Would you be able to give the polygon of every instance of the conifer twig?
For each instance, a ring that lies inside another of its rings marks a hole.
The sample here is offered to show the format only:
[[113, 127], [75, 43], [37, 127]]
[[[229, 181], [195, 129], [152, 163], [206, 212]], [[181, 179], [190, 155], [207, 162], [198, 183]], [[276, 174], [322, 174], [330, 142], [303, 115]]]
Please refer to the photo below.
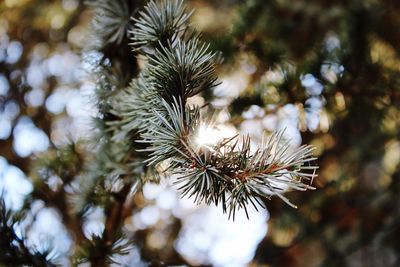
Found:
[[209, 47], [201, 41], [199, 35], [189, 27], [187, 21], [191, 13], [186, 13], [183, 1], [150, 1], [134, 20], [135, 24], [131, 31], [132, 46], [147, 59], [147, 65], [128, 88], [117, 94], [112, 104], [112, 113], [123, 117], [117, 124], [123, 136], [129, 138], [129, 131], [140, 134], [136, 138], [136, 144], [143, 144], [144, 148], [137, 150], [148, 158], [144, 161], [151, 167], [169, 161], [169, 174], [175, 174], [182, 193], [194, 198], [196, 203], [203, 202], [210, 204], [222, 204], [223, 210], [233, 217], [238, 209], [243, 209], [247, 212], [247, 205], [253, 205], [256, 209], [261, 203], [260, 198], [268, 198], [274, 194], [291, 206], [296, 207], [282, 194], [288, 190], [304, 191], [310, 189], [315, 189], [311, 186], [317, 167], [311, 164], [316, 159], [312, 154], [313, 148], [309, 146], [302, 146], [290, 152], [289, 142], [282, 140], [283, 132], [275, 133], [253, 153], [250, 148], [250, 137], [238, 137], [222, 140], [216, 144], [201, 148], [193, 140], [202, 124], [198, 107], [187, 107], [187, 98], [218, 85], [215, 71], [216, 53], [209, 52]]

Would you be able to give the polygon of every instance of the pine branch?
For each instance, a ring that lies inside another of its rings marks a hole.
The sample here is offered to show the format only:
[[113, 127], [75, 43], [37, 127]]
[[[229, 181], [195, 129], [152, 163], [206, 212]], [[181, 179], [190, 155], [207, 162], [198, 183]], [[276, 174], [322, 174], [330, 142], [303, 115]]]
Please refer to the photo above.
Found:
[[261, 204], [259, 198], [268, 198], [272, 195], [276, 195], [290, 205], [294, 207], [282, 193], [288, 190], [296, 190], [303, 191], [314, 188], [310, 185], [314, 177], [317, 167], [309, 164], [317, 158], [312, 157], [313, 148], [309, 146], [303, 146], [289, 153], [289, 142], [282, 142], [283, 132], [273, 134], [256, 152], [252, 153], [250, 147], [250, 137], [244, 138], [234, 137], [230, 139], [223, 140], [214, 146], [199, 146], [194, 139], [200, 127], [198, 109], [187, 109], [185, 113], [176, 100], [171, 106], [164, 100], [165, 107], [169, 121], [163, 116], [156, 112], [159, 122], [155, 122], [155, 130], [142, 135], [143, 141], [151, 146], [144, 151], [149, 152], [148, 164], [157, 164], [168, 159], [171, 161], [169, 171], [178, 176], [177, 181], [183, 194], [194, 198], [197, 203], [204, 202], [217, 204], [222, 203], [224, 212], [228, 210], [233, 217], [236, 210], [242, 208], [246, 210], [246, 206], [250, 203], [257, 208], [255, 203]]
[[127, 255], [132, 247], [130, 241], [126, 239], [123, 235], [117, 231], [117, 232], [112, 235], [112, 239], [108, 239], [106, 240], [104, 236], [98, 236], [94, 235], [82, 246], [78, 250], [75, 256], [74, 266], [79, 266], [80, 264], [90, 262], [91, 266], [95, 266], [104, 267], [109, 266], [113, 264], [119, 264], [115, 259], [117, 255]]
[[[83, 214], [93, 206], [101, 206], [107, 208], [112, 204], [112, 197], [109, 196], [119, 189], [114, 189], [112, 185], [118, 183], [125, 184], [129, 184], [133, 187], [139, 187], [142, 180], [146, 180], [143, 175], [153, 173], [150, 167], [147, 167], [141, 154], [137, 150], [139, 147], [133, 145], [131, 141], [137, 134], [137, 129], [132, 128], [125, 131], [120, 128], [123, 118], [122, 114], [112, 113], [113, 105], [112, 100], [122, 92], [121, 85], [118, 81], [120, 77], [117, 73], [113, 72], [111, 65], [101, 61], [90, 58], [87, 58], [93, 67], [92, 71], [96, 87], [94, 96], [92, 101], [96, 104], [98, 112], [97, 116], [93, 120], [93, 132], [90, 145], [93, 152], [93, 157], [89, 160], [85, 170], [87, 173], [85, 180], [79, 182], [80, 186], [75, 187], [74, 199], [76, 208], [75, 211], [79, 214]], [[157, 181], [158, 177], [153, 174], [150, 180]]]
[[9, 266], [50, 266], [57, 266], [52, 262], [55, 261], [53, 250], [49, 247], [40, 250], [33, 247], [31, 249], [26, 245], [25, 238], [18, 236], [15, 229], [16, 225], [24, 219], [25, 215], [22, 213], [14, 213], [6, 207], [3, 196], [0, 196], [0, 265]]
[[127, 37], [127, 31], [129, 24], [129, 19], [133, 12], [129, 6], [128, 1], [124, 0], [89, 0], [85, 3], [92, 7], [95, 13], [94, 18], [92, 24], [93, 33], [93, 37], [97, 39], [95, 42], [97, 50], [109, 44], [121, 44], [124, 38]]
[[132, 30], [130, 30], [132, 43], [130, 44], [137, 49], [143, 49], [148, 52], [158, 46], [159, 42], [163, 45], [167, 45], [169, 42], [173, 43], [185, 33], [188, 27], [187, 23], [192, 13], [192, 12], [186, 14], [183, 0], [174, 0], [170, 1], [162, 1], [158, 3], [151, 1], [145, 6], [143, 11], [139, 12], [138, 18], [132, 18], [135, 24]]
[[215, 72], [214, 62], [216, 59], [216, 54], [208, 51], [209, 46], [204, 44], [196, 37], [192, 37], [192, 39], [185, 41], [178, 40], [174, 45], [169, 41], [168, 46], [163, 46], [155, 51], [154, 55], [147, 58], [149, 59], [146, 76], [148, 77], [148, 82], [152, 83], [156, 90], [164, 99], [174, 97], [178, 98], [182, 97], [184, 101], [188, 98], [201, 92], [201, 91], [215, 87], [217, 78]]
[[[83, 171], [84, 161], [82, 153], [78, 148], [79, 144], [72, 143], [57, 149], [58, 150], [53, 149], [39, 155], [33, 163], [31, 177], [34, 188], [30, 195], [25, 200], [25, 206], [29, 206], [36, 200], [42, 200], [47, 207], [51, 207], [57, 209], [61, 216], [62, 222], [74, 237], [78, 244], [84, 241], [85, 237], [82, 230], [82, 226], [83, 222], [81, 217], [71, 212], [71, 207], [69, 201], [70, 196], [67, 192], [66, 188], [70, 186], [76, 178]], [[51, 188], [48, 183], [50, 178], [54, 178], [56, 177], [62, 181], [59, 186], [55, 188]]]
[[128, 253], [131, 245], [124, 237], [121, 233], [121, 227], [125, 218], [130, 213], [126, 213], [124, 205], [131, 190], [132, 184], [126, 183], [120, 191], [112, 194], [113, 202], [105, 211], [106, 218], [104, 231], [101, 236], [94, 235], [81, 246], [75, 256], [76, 263], [90, 262], [94, 266], [108, 266], [109, 264], [116, 263], [115, 258], [116, 255], [123, 255]]
[[185, 15], [185, 8], [181, 1], [151, 1], [139, 14], [132, 32], [133, 45], [148, 61], [139, 78], [133, 80], [130, 87], [118, 94], [112, 104], [112, 113], [123, 117], [117, 124], [120, 131], [119, 135], [129, 139], [130, 132], [138, 133], [136, 144], [143, 144], [144, 148], [137, 150], [147, 156], [145, 162], [152, 166], [168, 161], [170, 174], [175, 174], [182, 193], [194, 198], [196, 203], [221, 204], [224, 212], [228, 212], [233, 218], [237, 209], [245, 209], [247, 214], [247, 205], [253, 205], [257, 210], [257, 205], [261, 205], [260, 199], [276, 195], [295, 208], [283, 194], [286, 190], [296, 190], [303, 191], [314, 188], [311, 185], [317, 167], [311, 164], [315, 159], [312, 155], [312, 146], [303, 146], [293, 151], [289, 151], [289, 142], [282, 142], [282, 132], [273, 134], [254, 154], [250, 149], [250, 138], [235, 137], [212, 146], [199, 146], [194, 139], [202, 124], [198, 107], [186, 107], [187, 98], [216, 85], [215, 64], [216, 54], [208, 51], [208, 46], [200, 42], [198, 34], [191, 30], [186, 22], [190, 14]]
[[[117, 85], [126, 86], [132, 78], [132, 76], [137, 74], [138, 67], [137, 62], [129, 46], [128, 29], [132, 26], [130, 22], [130, 17], [134, 15], [144, 0], [85, 0], [85, 3], [90, 7], [94, 14], [94, 17], [91, 24], [91, 33], [87, 38], [87, 43], [85, 51], [91, 53], [94, 51], [98, 52], [96, 56], [101, 58], [101, 64], [109, 65], [107, 72], [114, 75]], [[100, 65], [89, 62], [90, 65]]]

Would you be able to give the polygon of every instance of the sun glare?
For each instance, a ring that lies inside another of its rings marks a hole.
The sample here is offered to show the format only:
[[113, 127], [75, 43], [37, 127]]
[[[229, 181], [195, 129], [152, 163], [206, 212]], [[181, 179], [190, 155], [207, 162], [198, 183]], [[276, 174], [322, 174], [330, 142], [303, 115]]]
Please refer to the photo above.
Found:
[[234, 127], [227, 125], [217, 125], [219, 126], [212, 125], [202, 124], [199, 128], [195, 137], [195, 141], [196, 143], [199, 147], [204, 146], [211, 146], [216, 144], [223, 139], [232, 137], [236, 135], [236, 131]]

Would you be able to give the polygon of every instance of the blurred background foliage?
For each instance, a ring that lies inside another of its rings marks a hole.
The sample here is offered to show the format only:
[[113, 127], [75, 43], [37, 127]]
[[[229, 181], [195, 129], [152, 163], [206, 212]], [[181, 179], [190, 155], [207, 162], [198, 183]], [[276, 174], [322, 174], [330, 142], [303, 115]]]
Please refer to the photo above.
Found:
[[[268, 211], [233, 223], [210, 213], [206, 207], [196, 208], [176, 196], [176, 192], [164, 183], [144, 186], [143, 192], [134, 196], [124, 217], [124, 230], [134, 243], [125, 256], [118, 258], [128, 266], [185, 264], [190, 265], [249, 266], [400, 266], [400, 98], [400, 2], [393, 0], [228, 0], [220, 1], [192, 0], [187, 5], [196, 9], [191, 21], [213, 48], [220, 51], [225, 60], [218, 68], [222, 85], [204, 95], [203, 100], [211, 103], [209, 109], [224, 115], [224, 123], [258, 139], [262, 132], [284, 127], [291, 133], [295, 142], [314, 144], [319, 160], [319, 177], [314, 181], [318, 190], [304, 193], [289, 193], [290, 199], [300, 207], [293, 209], [274, 199], [267, 202]], [[91, 156], [84, 140], [93, 129], [89, 118], [96, 112], [89, 99], [94, 86], [88, 73], [84, 53], [89, 50], [87, 39], [93, 12], [80, 0], [4, 0], [0, 4], [0, 187], [7, 207], [15, 212], [26, 211], [17, 225], [25, 230], [28, 246], [35, 246], [38, 258], [26, 259], [25, 264], [33, 264], [42, 258], [56, 257], [59, 264], [68, 265], [71, 255], [82, 255], [95, 264], [96, 255], [120, 249], [120, 244], [92, 245], [100, 241], [90, 236], [104, 227], [104, 210], [117, 196], [109, 197], [107, 192], [94, 192], [96, 207], [81, 215], [72, 210], [77, 185], [72, 182], [78, 178], [83, 182], [82, 169]], [[111, 45], [95, 48], [102, 51], [105, 58], [118, 58], [120, 63], [115, 70], [126, 73], [127, 79], [119, 82], [123, 87], [139, 67], [130, 49], [122, 40], [119, 47]], [[0, 263], [18, 264], [18, 257], [8, 257], [6, 244], [0, 250]], [[229, 225], [231, 232], [224, 232], [225, 237], [209, 233], [220, 223]], [[142, 1], [127, 1], [128, 14], [136, 12]], [[55, 252], [46, 253], [50, 245], [43, 246], [43, 233]], [[104, 36], [113, 34], [104, 30]]]

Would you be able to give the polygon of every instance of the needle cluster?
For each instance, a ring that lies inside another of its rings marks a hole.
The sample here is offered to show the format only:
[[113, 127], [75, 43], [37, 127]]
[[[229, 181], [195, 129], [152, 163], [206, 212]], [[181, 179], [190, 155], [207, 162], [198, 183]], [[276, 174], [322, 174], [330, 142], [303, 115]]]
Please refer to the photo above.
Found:
[[216, 53], [209, 51], [209, 46], [203, 42], [198, 34], [189, 27], [188, 20], [191, 13], [187, 13], [183, 1], [150, 1], [134, 20], [135, 24], [131, 30], [133, 48], [145, 59], [146, 63], [138, 78], [133, 79], [130, 86], [117, 95], [113, 104], [113, 113], [123, 118], [117, 124], [125, 137], [129, 139], [129, 133], [140, 133], [134, 142], [144, 146], [137, 151], [145, 154], [147, 158], [145, 162], [150, 166], [167, 165], [167, 170], [170, 175], [174, 176], [182, 194], [194, 198], [196, 203], [221, 204], [224, 211], [234, 218], [237, 209], [243, 209], [247, 212], [248, 205], [252, 205], [256, 208], [263, 205], [263, 199], [276, 195], [292, 206], [283, 193], [289, 190], [298, 190], [303, 191], [310, 189], [317, 167], [312, 164], [315, 159], [312, 154], [313, 148], [309, 146], [303, 146], [292, 150], [289, 142], [283, 140], [283, 132], [275, 133], [256, 150], [252, 151], [250, 138], [237, 136], [222, 140], [215, 145], [199, 146], [194, 139], [202, 124], [199, 106], [188, 106], [187, 99], [217, 85], [217, 77], [215, 71]]

